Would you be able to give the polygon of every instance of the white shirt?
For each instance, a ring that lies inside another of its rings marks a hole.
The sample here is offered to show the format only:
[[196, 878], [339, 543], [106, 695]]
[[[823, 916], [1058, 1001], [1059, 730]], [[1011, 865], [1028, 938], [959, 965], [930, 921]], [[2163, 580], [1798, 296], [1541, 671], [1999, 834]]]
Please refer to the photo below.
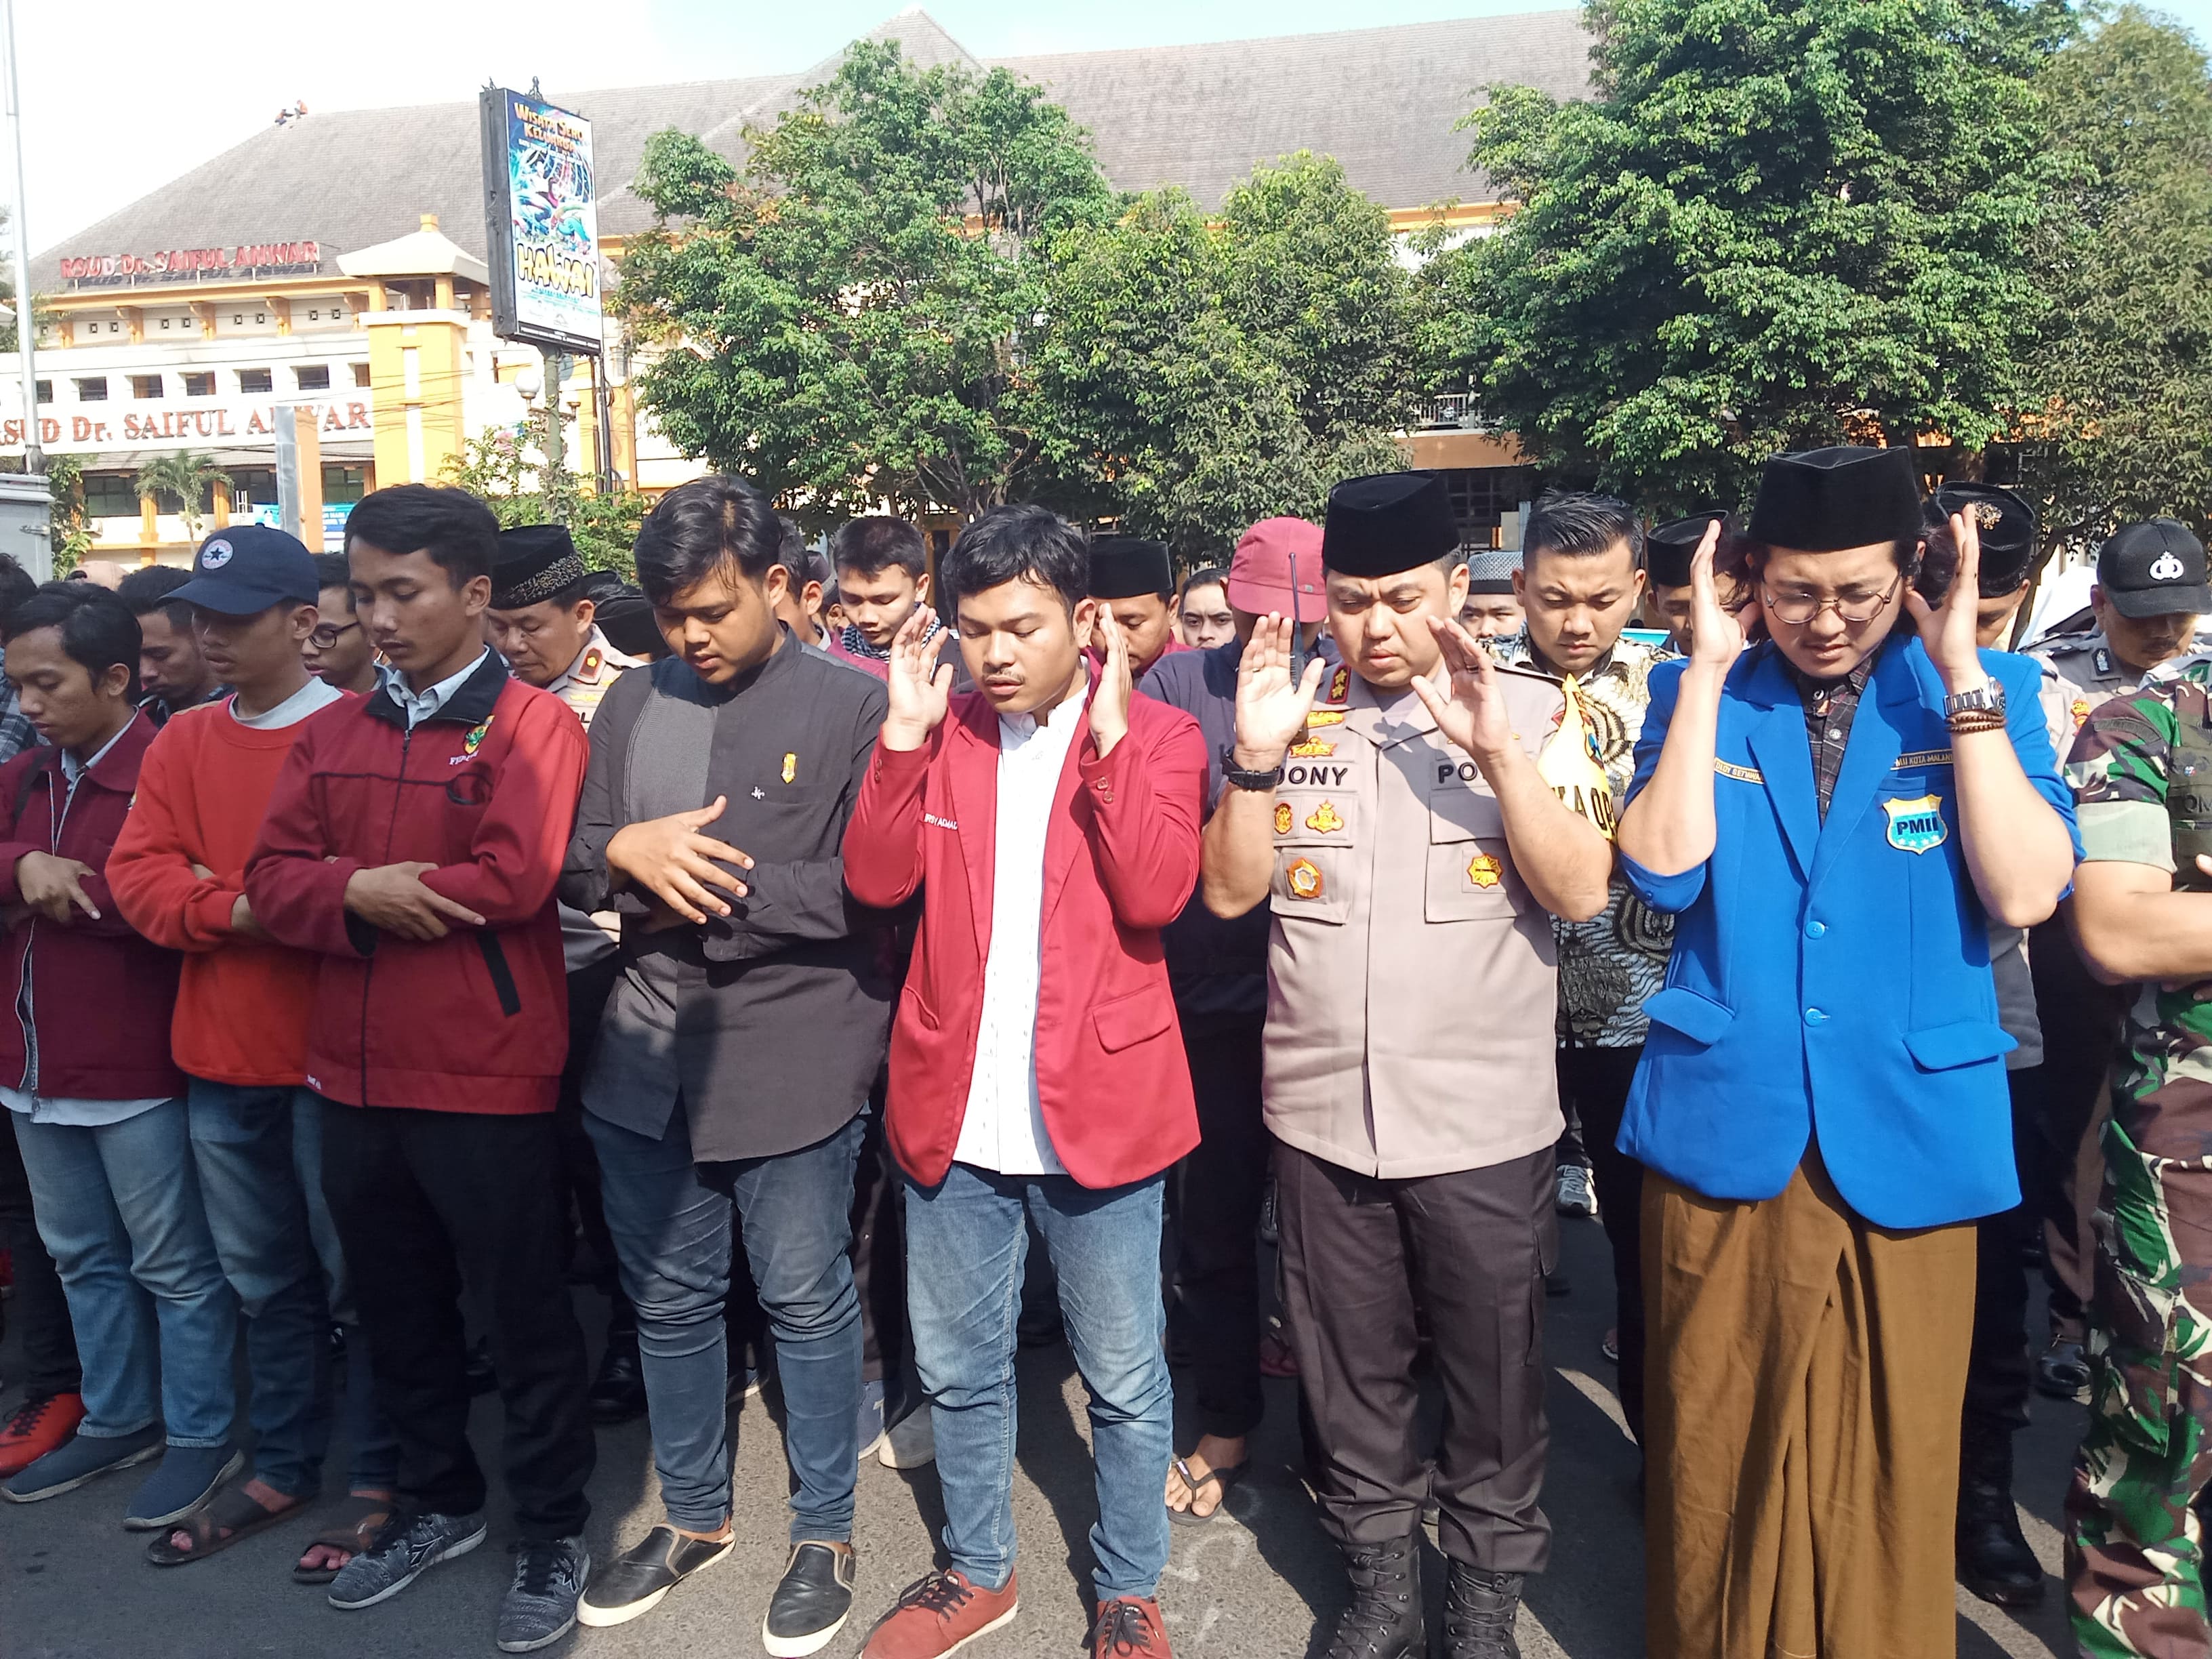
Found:
[[305, 685], [283, 701], [258, 714], [248, 716], [240, 710], [235, 695], [228, 701], [228, 712], [240, 725], [254, 730], [281, 730], [298, 723], [344, 695], [337, 688], [310, 675]]
[[402, 674], [387, 665], [379, 664], [377, 670], [384, 688], [404, 717], [408, 731], [438, 713], [483, 664], [489, 653], [488, 647], [465, 668], [420, 692], [413, 691]]
[[1045, 847], [1054, 800], [1069, 751], [1084, 727], [1087, 678], [1055, 707], [1043, 726], [1030, 715], [1000, 716], [997, 771], [992, 916], [976, 1057], [954, 1160], [1006, 1175], [1064, 1174], [1041, 1115], [1035, 1058], [1035, 1032], [1040, 981]]

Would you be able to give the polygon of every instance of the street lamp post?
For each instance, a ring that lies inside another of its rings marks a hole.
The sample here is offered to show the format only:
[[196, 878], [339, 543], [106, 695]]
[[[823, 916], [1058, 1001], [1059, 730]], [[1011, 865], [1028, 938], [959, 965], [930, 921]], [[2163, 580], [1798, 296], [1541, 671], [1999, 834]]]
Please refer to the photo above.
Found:
[[27, 473], [36, 477], [44, 473], [44, 458], [40, 444], [35, 368], [33, 307], [30, 279], [26, 204], [26, 169], [13, 0], [0, 0], [0, 35], [3, 35], [6, 107], [15, 165], [15, 197], [12, 222], [16, 319]]

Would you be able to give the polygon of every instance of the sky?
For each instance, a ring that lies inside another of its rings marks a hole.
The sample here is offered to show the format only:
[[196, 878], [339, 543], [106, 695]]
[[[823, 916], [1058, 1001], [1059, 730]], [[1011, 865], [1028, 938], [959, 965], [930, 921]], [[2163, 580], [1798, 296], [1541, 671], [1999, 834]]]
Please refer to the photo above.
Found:
[[[817, 63], [900, 9], [905, 0], [813, 0], [803, 6], [744, 0], [537, 0], [526, 8], [507, 0], [388, 0], [373, 8], [333, 3], [268, 8], [203, 0], [104, 0], [94, 15], [47, 0], [15, 6], [26, 142], [29, 242], [42, 251], [252, 134], [296, 100], [312, 111], [464, 100], [487, 82], [526, 87], [535, 75], [550, 92], [794, 71]], [[930, 0], [925, 9], [979, 58], [1217, 40], [1547, 9], [1546, 0], [1361, 0], [1356, 9], [1338, 0], [1118, 0], [1111, 6], [1078, 8], [1030, 0]], [[2212, 39], [2212, 0], [2170, 0], [2165, 9]], [[0, 200], [13, 200], [13, 177], [1, 174]]]

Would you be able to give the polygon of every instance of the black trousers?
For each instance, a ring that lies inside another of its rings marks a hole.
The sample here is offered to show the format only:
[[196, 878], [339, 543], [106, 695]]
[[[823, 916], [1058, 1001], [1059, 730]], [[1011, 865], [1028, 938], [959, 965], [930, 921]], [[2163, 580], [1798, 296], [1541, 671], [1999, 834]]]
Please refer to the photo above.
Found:
[[1174, 1176], [1176, 1249], [1175, 1276], [1182, 1346], [1190, 1358], [1200, 1433], [1226, 1437], [1246, 1437], [1259, 1425], [1264, 1411], [1259, 1357], [1261, 1331], [1256, 1237], [1272, 1144], [1262, 1121], [1261, 1082], [1263, 1016], [1190, 1016], [1182, 1027], [1196, 1103], [1201, 1141], [1181, 1163]]
[[2008, 1071], [2014, 1152], [2024, 1194], [2022, 1203], [1977, 1224], [1977, 1276], [1972, 1343], [1962, 1413], [1962, 1436], [1968, 1442], [2007, 1435], [2027, 1424], [2033, 1368], [2027, 1318], [2030, 1302], [2025, 1252], [2043, 1222], [2036, 1190], [2037, 1160], [2045, 1154], [2044, 1129], [2048, 1120], [2043, 1067]]
[[856, 1166], [850, 1220], [852, 1269], [861, 1315], [863, 1335], [863, 1377], [866, 1382], [896, 1382], [903, 1371], [910, 1346], [907, 1326], [905, 1260], [901, 1182], [889, 1148], [882, 1118], [886, 1079], [878, 1077]]
[[2079, 1342], [2086, 1340], [2087, 1305], [2094, 1294], [2096, 1249], [2090, 1222], [2102, 1184], [2101, 1129], [2110, 1110], [2109, 1077], [2123, 1031], [2126, 993], [2091, 978], [2062, 921], [2053, 921], [2031, 931], [2030, 960], [2043, 1038], [2044, 1060], [2033, 1158], [2022, 1163], [2022, 1178], [2034, 1216], [2042, 1229], [2052, 1337]]
[[1645, 1323], [1641, 1266], [1641, 1200], [1644, 1166], [1616, 1148], [1628, 1092], [1644, 1050], [1638, 1045], [1610, 1048], [1562, 1047], [1558, 1052], [1558, 1079], [1563, 1109], [1583, 1125], [1582, 1145], [1589, 1160], [1613, 1263], [1616, 1299], [1615, 1325], [1620, 1354], [1618, 1391], [1629, 1430], [1640, 1445], [1644, 1437]]
[[582, 1086], [605, 1009], [620, 969], [619, 957], [611, 955], [567, 975], [570, 1042], [561, 1079], [556, 1116], [562, 1188], [574, 1211], [579, 1228], [594, 1258], [592, 1284], [611, 1297], [617, 1325], [635, 1324], [620, 1286], [614, 1247], [605, 1217], [597, 1152], [583, 1125]]
[[589, 1510], [584, 1489], [595, 1463], [584, 1341], [564, 1280], [559, 1152], [553, 1115], [496, 1115], [343, 1106], [325, 1100], [324, 1187], [349, 1269], [380, 1405], [400, 1439], [399, 1498], [410, 1509], [466, 1516], [483, 1509], [487, 1488], [466, 1435], [470, 1406], [461, 1294], [465, 1281], [482, 1310], [507, 1419], [501, 1462], [523, 1536], [544, 1540], [580, 1533]]
[[[1419, 1528], [1424, 1498], [1433, 1497], [1440, 1510], [1439, 1545], [1449, 1558], [1487, 1571], [1541, 1571], [1547, 1560], [1551, 1526], [1538, 1504], [1548, 1446], [1542, 1349], [1543, 1271], [1557, 1255], [1551, 1147], [1496, 1166], [1425, 1177], [1389, 1180], [1366, 1177], [1278, 1143], [1275, 1161], [1286, 1322], [1322, 1458], [1315, 1469], [1323, 1526], [1340, 1545], [1403, 1540]], [[1432, 1474], [1416, 1437], [1415, 1304], [1425, 1310], [1443, 1396], [1443, 1420]]]
[[10, 1313], [21, 1338], [27, 1370], [23, 1379], [30, 1399], [81, 1390], [82, 1374], [67, 1304], [58, 1271], [37, 1231], [29, 1187], [15, 1140], [12, 1112], [6, 1113], [9, 1124], [0, 1131], [0, 1245], [11, 1254], [14, 1300], [0, 1308], [0, 1332], [4, 1330]]

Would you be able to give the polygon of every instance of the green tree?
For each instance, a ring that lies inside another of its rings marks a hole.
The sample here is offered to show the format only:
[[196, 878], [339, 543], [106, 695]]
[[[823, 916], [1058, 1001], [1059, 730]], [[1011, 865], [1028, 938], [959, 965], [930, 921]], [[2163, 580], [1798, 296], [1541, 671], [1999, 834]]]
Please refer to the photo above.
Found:
[[65, 578], [92, 550], [94, 538], [86, 512], [82, 484], [82, 460], [78, 455], [48, 452], [45, 459], [52, 498], [49, 535], [54, 578]]
[[627, 252], [617, 301], [635, 337], [654, 351], [637, 379], [643, 403], [678, 447], [799, 503], [802, 516], [817, 524], [887, 501], [905, 512], [947, 507], [966, 515], [1026, 492], [1039, 466], [1041, 440], [1028, 353], [1048, 295], [1048, 248], [1054, 232], [1105, 216], [1113, 199], [1079, 129], [1036, 88], [999, 70], [978, 77], [953, 64], [916, 70], [892, 43], [862, 43], [770, 130], [749, 131], [742, 169], [688, 135], [664, 131], [649, 143], [634, 187], [659, 222]]
[[1607, 0], [1589, 6], [1595, 84], [1590, 101], [1560, 103], [1529, 88], [1497, 88], [1471, 118], [1472, 157], [1520, 208], [1494, 234], [1451, 255], [1430, 281], [1454, 324], [1442, 355], [1544, 465], [1667, 507], [1734, 499], [1762, 456], [1776, 449], [1854, 438], [1907, 442], [1931, 432], [1977, 448], [2005, 426], [2045, 305], [2024, 257], [2041, 210], [2040, 116], [2033, 72], [2071, 24], [2061, 0]]
[[586, 491], [577, 476], [563, 466], [550, 465], [531, 446], [534, 435], [526, 424], [488, 428], [471, 440], [464, 453], [449, 459], [442, 470], [442, 481], [475, 493], [492, 508], [503, 528], [547, 523], [566, 524], [580, 557], [589, 568], [615, 572], [626, 581], [634, 580], [634, 546], [650, 501], [635, 490]]
[[2057, 180], [2031, 270], [2050, 303], [2049, 323], [2032, 366], [2022, 452], [2024, 479], [2043, 499], [2046, 532], [2054, 539], [2099, 539], [2123, 521], [2168, 514], [2212, 532], [2212, 89], [2205, 54], [2183, 29], [2130, 7], [2055, 55], [2042, 79]]
[[159, 507], [172, 501], [190, 538], [197, 542], [205, 504], [215, 487], [229, 488], [233, 479], [208, 456], [185, 449], [158, 456], [142, 465], [135, 477], [134, 487], [140, 500], [155, 500]]
[[1393, 250], [1386, 213], [1352, 187], [1338, 163], [1302, 153], [1255, 171], [1209, 218], [1179, 189], [1141, 195], [1115, 218], [1072, 225], [1054, 240], [1050, 307], [1034, 355], [1040, 398], [1050, 423], [1045, 448], [1066, 501], [1169, 543], [1187, 560], [1225, 554], [1244, 526], [1271, 514], [1317, 514], [1332, 484], [1344, 477], [1405, 464], [1395, 437], [1409, 415], [1413, 343], [1412, 287]]

